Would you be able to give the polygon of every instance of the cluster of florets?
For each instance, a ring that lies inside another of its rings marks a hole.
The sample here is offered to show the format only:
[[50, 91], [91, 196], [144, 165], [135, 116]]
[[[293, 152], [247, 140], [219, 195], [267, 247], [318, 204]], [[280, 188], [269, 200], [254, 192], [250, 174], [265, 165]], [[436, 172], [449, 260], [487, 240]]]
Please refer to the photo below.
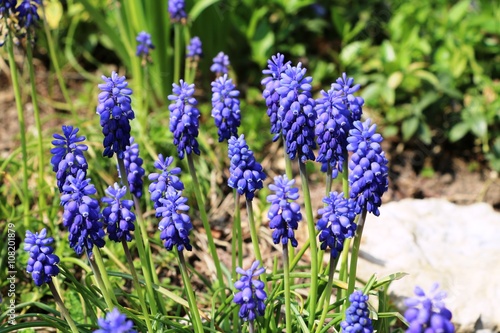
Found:
[[127, 192], [126, 186], [120, 187], [116, 182], [113, 187], [110, 185], [106, 191], [107, 197], [102, 198], [102, 202], [108, 206], [103, 209], [102, 215], [104, 224], [107, 228], [109, 239], [119, 243], [123, 240], [130, 242], [132, 239], [131, 231], [135, 230], [134, 223], [136, 219], [135, 215], [131, 210], [134, 204], [132, 200], [123, 199]]
[[348, 164], [351, 171], [349, 175], [349, 183], [351, 190], [350, 197], [357, 201], [357, 213], [360, 213], [364, 208], [378, 217], [381, 203], [381, 198], [383, 194], [388, 188], [388, 162], [382, 149], [380, 144], [383, 139], [381, 135], [376, 132], [376, 125], [370, 123], [370, 118], [363, 123], [359, 121], [355, 121], [347, 139], [348, 143], [347, 150], [353, 152], [351, 159]]
[[234, 283], [234, 287], [239, 291], [234, 296], [233, 302], [240, 305], [239, 317], [245, 321], [251, 321], [255, 320], [257, 316], [263, 316], [265, 311], [265, 302], [267, 296], [264, 290], [265, 284], [257, 277], [266, 271], [264, 267], [257, 269], [260, 264], [260, 261], [255, 261], [249, 270], [244, 271], [241, 267], [236, 268], [236, 272], [242, 275], [240, 279]]
[[315, 159], [313, 150], [316, 146], [314, 133], [315, 127], [316, 113], [314, 109], [315, 103], [311, 96], [311, 87], [312, 77], [305, 77], [306, 70], [300, 62], [297, 67], [287, 66], [284, 72], [281, 73], [280, 86], [275, 90], [280, 96], [280, 107], [278, 111], [278, 117], [281, 121], [282, 131], [286, 144], [286, 152], [293, 161], [297, 156], [302, 163]]
[[[138, 144], [134, 143], [134, 139], [132, 136], [130, 139], [130, 145], [126, 147], [123, 159], [125, 167], [127, 174], [127, 178], [129, 185], [131, 193], [137, 198], [141, 198], [143, 191], [143, 176], [145, 175], [145, 171], [143, 167], [143, 159], [139, 157], [139, 153], [140, 153]], [[119, 177], [121, 178], [120, 171], [118, 167]]]
[[105, 318], [98, 318], [98, 324], [99, 328], [93, 333], [137, 333], [137, 331], [133, 329], [133, 322], [130, 320], [128, 320], [125, 314], [121, 314], [117, 308], [114, 308], [113, 310], [107, 313]]
[[151, 35], [145, 31], [141, 31], [136, 38], [136, 40], [138, 43], [136, 50], [136, 56], [142, 57], [146, 60], [149, 56], [151, 50], [155, 48], [156, 47], [152, 44]]
[[[165, 197], [167, 190], [171, 187], [177, 191], [182, 191], [184, 188], [184, 184], [180, 180], [178, 176], [182, 170], [178, 167], [170, 168], [170, 167], [173, 162], [173, 157], [164, 158], [162, 154], [159, 154], [159, 159], [154, 162], [154, 167], [160, 171], [160, 173], [153, 173], [149, 174], [148, 179], [152, 181], [149, 187], [149, 191], [151, 195], [151, 199], [154, 203], [154, 208], [162, 206], [158, 199]], [[157, 213], [156, 217], [160, 217], [162, 215]]]
[[198, 102], [193, 96], [195, 89], [193, 84], [189, 85], [181, 79], [179, 85], [173, 82], [173, 94], [168, 96], [168, 99], [173, 102], [169, 105], [170, 115], [170, 122], [169, 127], [174, 137], [173, 142], [177, 147], [177, 151], [180, 159], [183, 159], [185, 153], [190, 154], [193, 152], [199, 156], [200, 152], [197, 140], [199, 129], [199, 121], [200, 113], [196, 106], [197, 106]]
[[252, 200], [257, 189], [263, 188], [263, 181], [266, 177], [261, 164], [256, 161], [252, 151], [247, 145], [243, 133], [239, 138], [231, 137], [228, 142], [228, 155], [230, 162], [230, 177], [228, 180], [229, 187], [236, 189], [239, 194], [241, 195], [245, 194], [247, 200]]
[[185, 1], [183, 0], [169, 0], [168, 3], [168, 11], [170, 15], [170, 18], [172, 22], [180, 22], [185, 23], [187, 16], [185, 9]]
[[116, 72], [112, 72], [111, 77], [101, 76], [105, 83], [97, 85], [102, 92], [98, 96], [98, 105], [96, 110], [100, 117], [100, 123], [102, 127], [102, 132], [104, 136], [103, 144], [104, 146], [103, 156], [112, 157], [115, 152], [119, 158], [122, 159], [124, 152], [129, 144], [131, 127], [129, 121], [135, 118], [134, 112], [131, 107], [131, 98], [132, 90], [128, 87], [128, 82], [125, 81], [125, 76], [120, 77]]
[[354, 221], [356, 214], [356, 203], [354, 200], [345, 198], [343, 193], [331, 192], [328, 196], [323, 199], [323, 203], [326, 203], [325, 207], [319, 209], [318, 212], [321, 216], [317, 223], [316, 228], [320, 231], [319, 236], [320, 246], [322, 250], [331, 249], [331, 256], [336, 259], [343, 250], [344, 240], [347, 238], [351, 238], [355, 235], [356, 225]]
[[361, 119], [362, 111], [362, 107], [364, 103], [364, 99], [362, 97], [352, 95], [360, 89], [360, 85], [359, 84], [352, 86], [354, 82], [354, 78], [348, 78], [345, 72], [341, 77], [337, 79], [335, 83], [332, 84], [332, 87], [335, 91], [338, 101], [335, 106], [341, 113], [350, 112], [352, 121], [357, 121]]
[[11, 15], [14, 11], [17, 4], [17, 0], [0, 0], [0, 19], [3, 19], [5, 15], [6, 16]]
[[66, 180], [69, 175], [76, 176], [78, 171], [82, 170], [85, 174], [88, 167], [86, 159], [83, 152], [89, 148], [86, 145], [78, 143], [85, 141], [85, 136], [77, 136], [79, 129], [72, 126], [66, 126], [62, 125], [63, 136], [57, 133], [53, 134], [54, 139], [52, 143], [55, 147], [51, 149], [52, 156], [51, 163], [53, 170], [56, 173], [57, 185], [61, 193], [63, 190], [63, 186], [66, 182]]
[[61, 197], [61, 204], [64, 208], [63, 219], [63, 225], [69, 230], [69, 241], [70, 247], [74, 249], [77, 254], [81, 255], [85, 249], [91, 257], [93, 246], [104, 247], [104, 234], [102, 222], [100, 222], [100, 210], [98, 201], [90, 196], [96, 194], [95, 186], [90, 183], [90, 179], [85, 179], [86, 174], [80, 169], [75, 177], [69, 174], [67, 181], [63, 187], [63, 193]]
[[227, 140], [232, 136], [237, 136], [239, 127], [241, 122], [240, 111], [239, 91], [235, 89], [235, 85], [232, 83], [232, 79], [228, 79], [227, 74], [225, 74], [211, 83], [212, 89], [212, 117], [214, 117], [215, 123], [218, 129], [219, 142]]
[[372, 333], [373, 331], [372, 321], [369, 317], [370, 312], [368, 306], [368, 295], [364, 295], [362, 291], [356, 290], [349, 296], [349, 300], [351, 304], [346, 311], [345, 320], [341, 324], [342, 332], [349, 333]]
[[213, 59], [213, 63], [210, 68], [210, 71], [214, 72], [218, 76], [228, 73], [229, 66], [230, 64], [228, 56], [223, 53], [224, 52], [219, 52]]
[[417, 286], [414, 292], [417, 297], [408, 299], [405, 301], [406, 305], [410, 307], [404, 314], [405, 319], [409, 322], [409, 327], [406, 332], [409, 333], [454, 333], [455, 331], [454, 325], [451, 322], [452, 315], [451, 311], [446, 308], [443, 300], [446, 296], [446, 293], [442, 291], [438, 291], [439, 286], [438, 284], [434, 284], [427, 295], [423, 289]]
[[27, 264], [27, 272], [31, 274], [35, 285], [40, 286], [51, 281], [52, 277], [57, 276], [59, 272], [59, 268], [57, 265], [59, 262], [59, 257], [53, 253], [53, 249], [51, 245], [54, 240], [52, 237], [47, 237], [47, 231], [44, 227], [39, 234], [37, 231], [34, 235], [31, 231], [27, 230], [26, 233], [24, 250], [29, 253], [29, 258]]
[[285, 71], [286, 67], [290, 64], [290, 61], [284, 63], [284, 55], [278, 53], [268, 60], [268, 69], [263, 70], [262, 73], [269, 76], [264, 78], [260, 83], [265, 86], [263, 93], [263, 97], [265, 100], [267, 108], [267, 115], [269, 116], [271, 125], [271, 133], [274, 134], [273, 141], [277, 140], [281, 134], [281, 121], [278, 116], [278, 111], [280, 104], [280, 95], [275, 91], [280, 85], [281, 74]]
[[22, 0], [16, 10], [20, 26], [26, 28], [35, 27], [40, 19], [37, 11], [39, 6], [43, 5], [42, 4], [41, 0]]
[[201, 58], [203, 54], [202, 49], [202, 43], [199, 37], [195, 36], [195, 37], [191, 38], [190, 42], [187, 47], [187, 50], [186, 57], [196, 61], [200, 58]]
[[272, 235], [273, 241], [276, 245], [281, 242], [285, 246], [289, 241], [294, 248], [298, 245], [294, 232], [298, 227], [298, 223], [302, 218], [300, 211], [300, 205], [293, 201], [299, 199], [298, 188], [294, 187], [295, 179], [289, 180], [285, 174], [284, 176], [278, 176], [274, 178], [274, 184], [269, 184], [269, 190], [276, 192], [267, 197], [267, 201], [271, 203], [268, 214], [270, 221], [269, 227], [274, 230]]

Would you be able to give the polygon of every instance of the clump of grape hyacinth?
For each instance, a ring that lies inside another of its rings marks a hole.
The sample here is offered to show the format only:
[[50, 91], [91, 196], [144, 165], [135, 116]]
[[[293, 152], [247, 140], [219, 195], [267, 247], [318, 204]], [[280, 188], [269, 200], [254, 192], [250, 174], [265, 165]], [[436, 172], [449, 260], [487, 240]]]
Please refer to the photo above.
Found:
[[320, 232], [319, 235], [320, 246], [322, 250], [331, 249], [331, 257], [337, 258], [343, 249], [344, 241], [347, 238], [351, 238], [355, 235], [356, 225], [354, 222], [356, 215], [356, 202], [351, 199], [346, 199], [343, 193], [331, 192], [328, 196], [323, 199], [323, 203], [326, 203], [325, 207], [319, 209], [318, 214], [322, 216], [318, 221], [316, 227]]
[[99, 328], [93, 333], [137, 333], [137, 331], [133, 329], [133, 322], [130, 320], [128, 320], [125, 314], [121, 314], [117, 308], [114, 308], [113, 310], [107, 313], [105, 318], [98, 318], [98, 324]]
[[76, 176], [68, 175], [66, 184], [63, 187], [63, 193], [61, 197], [61, 204], [64, 208], [63, 219], [63, 225], [69, 230], [69, 241], [70, 247], [74, 249], [77, 254], [81, 255], [85, 249], [91, 257], [93, 246], [104, 247], [104, 236], [103, 225], [100, 221], [100, 210], [98, 200], [89, 196], [95, 195], [97, 191], [94, 186], [90, 183], [90, 179], [85, 179], [86, 175], [82, 170], [79, 170]]
[[364, 295], [361, 290], [355, 290], [349, 297], [350, 305], [346, 311], [345, 320], [341, 324], [342, 332], [349, 333], [372, 333], [373, 331], [372, 321], [369, 317], [370, 312], [368, 306], [368, 295]]
[[360, 213], [365, 207], [367, 211], [379, 216], [379, 208], [381, 204], [381, 198], [383, 194], [388, 188], [388, 162], [382, 149], [380, 144], [383, 139], [381, 135], [376, 132], [376, 124], [371, 125], [370, 118], [364, 122], [355, 121], [347, 139], [348, 143], [347, 150], [353, 152], [348, 165], [351, 172], [349, 173], [350, 197], [357, 201], [357, 213]]
[[112, 72], [111, 77], [101, 76], [105, 83], [97, 85], [102, 92], [98, 96], [98, 105], [96, 110], [100, 117], [100, 123], [104, 137], [103, 144], [104, 147], [103, 156], [112, 157], [115, 152], [121, 160], [125, 150], [130, 141], [130, 133], [131, 129], [129, 121], [135, 118], [134, 112], [131, 107], [131, 97], [132, 91], [128, 86], [125, 76], [120, 77], [116, 72]]
[[187, 47], [187, 52], [185, 57], [190, 58], [196, 61], [197, 59], [202, 57], [203, 53], [202, 52], [202, 43], [199, 37], [195, 36], [196, 37], [191, 38], [190, 42]]
[[305, 77], [306, 70], [300, 62], [297, 67], [287, 66], [284, 72], [281, 73], [280, 86], [275, 90], [280, 96], [280, 107], [278, 111], [278, 117], [281, 121], [282, 131], [286, 144], [286, 152], [293, 161], [297, 156], [303, 164], [308, 160], [315, 160], [313, 150], [316, 146], [314, 129], [315, 127], [316, 113], [314, 109], [315, 103], [311, 96], [311, 87], [312, 77]]
[[187, 16], [185, 9], [185, 1], [183, 0], [169, 0], [168, 3], [168, 11], [170, 15], [170, 18], [172, 22], [180, 22], [185, 23]]
[[268, 60], [268, 69], [263, 70], [262, 73], [269, 76], [264, 78], [260, 83], [265, 86], [263, 93], [263, 97], [266, 101], [267, 113], [270, 119], [271, 127], [271, 133], [275, 134], [272, 141], [276, 141], [279, 137], [281, 133], [281, 121], [278, 116], [278, 110], [280, 106], [279, 102], [280, 100], [280, 95], [275, 91], [280, 85], [281, 74], [291, 62], [284, 62], [284, 55], [278, 53], [272, 56], [270, 60]]
[[124, 240], [128, 242], [132, 241], [132, 236], [130, 232], [135, 230], [134, 222], [136, 221], [136, 216], [131, 210], [134, 204], [132, 200], [123, 199], [127, 192], [126, 186], [120, 187], [116, 182], [113, 187], [109, 186], [105, 192], [108, 195], [100, 200], [108, 206], [103, 209], [102, 215], [104, 224], [107, 228], [107, 232], [110, 240], [117, 242]]
[[[181, 170], [179, 167], [174, 167], [170, 169], [170, 167], [173, 161], [173, 157], [164, 158], [162, 154], [159, 154], [159, 159], [156, 161], [154, 163], [155, 168], [162, 172], [158, 173], [151, 173], [147, 178], [152, 181], [149, 187], [149, 191], [151, 195], [151, 199], [154, 203], [154, 208], [156, 209], [162, 206], [162, 204], [159, 200], [164, 197], [169, 189], [170, 188], [177, 191], [181, 191], [184, 189], [184, 185], [180, 179], [177, 175], [180, 174]], [[156, 217], [160, 217], [161, 213], [156, 212]]]
[[[143, 189], [143, 176], [145, 175], [145, 171], [142, 167], [143, 163], [143, 159], [139, 157], [139, 147], [137, 143], [134, 143], [134, 139], [132, 136], [130, 139], [130, 145], [126, 147], [123, 160], [124, 160], [125, 169], [127, 173], [127, 179], [130, 187], [130, 191], [135, 197], [140, 198], [142, 197]], [[120, 173], [119, 167], [118, 172]], [[119, 174], [120, 178], [122, 176]]]
[[228, 73], [229, 66], [230, 64], [228, 56], [223, 53], [224, 52], [219, 52], [213, 59], [213, 63], [210, 68], [210, 72], [211, 71], [217, 74], [216, 75], [220, 76], [220, 75]]
[[31, 27], [35, 27], [40, 19], [37, 11], [38, 7], [42, 5], [41, 0], [22, 0], [18, 7], [16, 9], [17, 13], [17, 17], [19, 21], [19, 25], [27, 29]]
[[405, 331], [408, 333], [454, 333], [455, 331], [454, 325], [451, 322], [452, 315], [451, 311], [446, 308], [443, 300], [446, 296], [446, 292], [438, 290], [439, 286], [436, 282], [431, 288], [429, 292], [425, 293], [423, 289], [417, 286], [414, 292], [417, 297], [407, 299], [405, 302], [409, 309], [407, 309], [404, 315], [405, 319], [409, 322], [409, 328]]
[[300, 205], [293, 201], [299, 198], [298, 188], [294, 187], [295, 179], [289, 180], [285, 174], [284, 176], [278, 176], [274, 178], [274, 184], [269, 184], [269, 189], [275, 193], [267, 196], [267, 201], [271, 203], [271, 207], [269, 208], [268, 217], [270, 220], [270, 228], [274, 230], [272, 236], [274, 244], [282, 243], [284, 245], [288, 244], [288, 240], [294, 248], [298, 245], [294, 232], [298, 227], [298, 223], [302, 218], [300, 211]]
[[26, 233], [24, 250], [29, 253], [29, 258], [27, 264], [27, 272], [31, 274], [35, 285], [41, 286], [45, 283], [49, 283], [51, 279], [59, 274], [59, 268], [57, 265], [60, 260], [58, 256], [53, 253], [54, 251], [51, 245], [54, 240], [52, 237], [47, 237], [47, 231], [44, 227], [40, 232], [33, 233], [27, 229]]
[[0, 18], [2, 18], [3, 20], [4, 15], [8, 15], [7, 16], [14, 12], [15, 8], [17, 4], [17, 0], [0, 0]]
[[168, 250], [172, 250], [175, 245], [178, 251], [185, 249], [191, 251], [192, 249], [189, 238], [189, 232], [193, 227], [190, 218], [186, 213], [189, 209], [186, 198], [182, 196], [182, 192], [176, 191], [171, 187], [167, 189], [164, 198], [159, 199], [161, 206], [155, 209], [157, 213], [161, 214], [162, 219], [160, 221], [158, 227], [161, 233], [160, 238], [164, 243], [165, 248]]
[[66, 179], [69, 175], [76, 176], [78, 171], [81, 170], [86, 173], [88, 166], [86, 159], [83, 152], [89, 149], [87, 146], [79, 143], [85, 141], [85, 136], [77, 136], [79, 129], [72, 126], [66, 126], [62, 126], [63, 135], [56, 133], [52, 135], [54, 139], [52, 143], [55, 147], [51, 149], [52, 156], [51, 163], [53, 170], [56, 173], [57, 185], [61, 193], [63, 186], [66, 182]]
[[229, 187], [237, 189], [237, 192], [241, 195], [245, 194], [247, 200], [252, 200], [257, 189], [263, 188], [263, 181], [266, 177], [261, 164], [256, 161], [252, 151], [247, 145], [243, 133], [239, 138], [231, 137], [228, 142], [228, 154], [230, 161], [230, 177], [228, 180]]
[[150, 34], [144, 31], [141, 31], [136, 38], [136, 40], [138, 43], [136, 51], [136, 56], [148, 57], [150, 53], [150, 50], [155, 48], [155, 47], [152, 43]]
[[200, 113], [196, 106], [197, 106], [197, 101], [193, 96], [195, 89], [193, 84], [188, 85], [187, 83], [180, 79], [180, 84], [173, 83], [173, 94], [168, 96], [168, 99], [173, 102], [169, 105], [170, 115], [170, 122], [169, 127], [174, 136], [173, 143], [176, 145], [178, 154], [180, 159], [183, 159], [185, 153], [190, 154], [193, 152], [198, 155], [200, 154], [197, 138], [199, 129], [199, 121]]
[[219, 142], [227, 140], [232, 136], [237, 136], [239, 126], [241, 122], [240, 111], [239, 91], [235, 89], [235, 85], [232, 83], [232, 79], [228, 79], [227, 74], [225, 74], [211, 83], [212, 89], [212, 117], [214, 117], [215, 123], [218, 129]]
[[257, 316], [263, 316], [265, 311], [265, 305], [264, 301], [268, 298], [264, 290], [265, 284], [258, 277], [265, 272], [265, 268], [258, 268], [260, 261], [254, 261], [249, 270], [244, 270], [239, 267], [235, 269], [237, 273], [241, 274], [241, 278], [233, 284], [238, 291], [234, 296], [233, 302], [240, 305], [239, 317], [245, 321], [254, 321]]

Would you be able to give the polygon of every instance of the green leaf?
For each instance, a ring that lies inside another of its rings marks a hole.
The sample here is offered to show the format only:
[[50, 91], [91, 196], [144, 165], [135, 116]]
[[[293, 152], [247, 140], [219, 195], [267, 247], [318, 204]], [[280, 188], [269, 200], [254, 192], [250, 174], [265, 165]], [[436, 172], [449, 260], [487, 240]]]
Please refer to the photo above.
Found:
[[382, 43], [381, 48], [382, 46], [382, 55], [385, 63], [386, 62], [391, 62], [395, 61], [396, 57], [396, 54], [394, 49], [391, 43], [387, 40], [386, 40]]
[[402, 124], [401, 129], [404, 141], [408, 141], [416, 132], [418, 128], [420, 123], [420, 119], [418, 117], [414, 116], [404, 120]]
[[345, 46], [342, 50], [340, 54], [340, 58], [343, 65], [347, 66], [354, 61], [357, 57], [359, 53], [362, 48], [364, 42], [358, 41], [349, 44]]
[[432, 137], [430, 127], [425, 122], [421, 122], [419, 123], [418, 132], [418, 136], [421, 141], [426, 144], [429, 145], [432, 143]]
[[189, 18], [193, 21], [195, 21], [198, 16], [207, 8], [212, 5], [220, 1], [218, 0], [198, 0], [200, 1], [196, 1], [195, 5], [194, 5], [189, 13]]
[[455, 142], [459, 140], [465, 136], [470, 129], [469, 125], [465, 122], [461, 122], [453, 126], [449, 134], [449, 139], [451, 142]]
[[401, 83], [403, 79], [403, 73], [400, 71], [398, 71], [391, 74], [388, 79], [387, 82], [388, 87], [395, 90]]
[[487, 132], [487, 121], [483, 115], [476, 114], [476, 115], [467, 119], [468, 125], [470, 126], [470, 130], [478, 137], [480, 138], [484, 138], [486, 136]]
[[458, 3], [452, 7], [448, 13], [448, 17], [450, 22], [453, 24], [455, 24], [465, 16], [470, 5], [470, 1], [469, 0], [465, 0]]
[[45, 4], [45, 8], [46, 20], [49, 25], [50, 29], [55, 29], [58, 27], [62, 17], [63, 11], [62, 4], [58, 1], [50, 1]]

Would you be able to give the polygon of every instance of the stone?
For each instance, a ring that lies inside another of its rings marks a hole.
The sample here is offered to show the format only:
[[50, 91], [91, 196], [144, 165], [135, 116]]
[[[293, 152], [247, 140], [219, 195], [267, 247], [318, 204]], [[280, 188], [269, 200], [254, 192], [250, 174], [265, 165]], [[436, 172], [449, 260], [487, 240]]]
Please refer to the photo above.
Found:
[[407, 199], [397, 202], [392, 202], [382, 205], [379, 217], [368, 214], [363, 234], [358, 265], [358, 276], [367, 280], [374, 272], [380, 278], [392, 273], [405, 272], [409, 275], [391, 283], [389, 291], [404, 309], [401, 299], [412, 296], [415, 285], [421, 286], [424, 290], [428, 290], [434, 282], [438, 282], [441, 289], [447, 292], [445, 303], [453, 314], [453, 320], [458, 332], [497, 332], [500, 328], [500, 307], [498, 303], [500, 299], [500, 214], [487, 204], [479, 203], [467, 206], [459, 206], [442, 199], [426, 199], [420, 200]]

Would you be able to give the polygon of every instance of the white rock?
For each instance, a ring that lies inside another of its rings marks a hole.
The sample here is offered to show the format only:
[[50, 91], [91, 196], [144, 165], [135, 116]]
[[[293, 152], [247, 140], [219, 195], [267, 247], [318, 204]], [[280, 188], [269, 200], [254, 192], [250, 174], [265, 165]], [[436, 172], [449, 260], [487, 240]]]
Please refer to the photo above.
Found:
[[[471, 332], [475, 329], [497, 330], [500, 326], [500, 214], [494, 211], [488, 204], [480, 203], [468, 206], [459, 206], [441, 199], [407, 200], [382, 205], [379, 218], [369, 214], [364, 229], [361, 250], [361, 259], [358, 263], [359, 276], [366, 279], [375, 273], [380, 277], [397, 272], [405, 272], [410, 275], [392, 283], [389, 291], [396, 296], [407, 297], [412, 296], [415, 285], [421, 286], [426, 291], [436, 281], [448, 295], [445, 302], [453, 314], [453, 321], [460, 332]], [[476, 324], [479, 319], [482, 324], [479, 328]]]

